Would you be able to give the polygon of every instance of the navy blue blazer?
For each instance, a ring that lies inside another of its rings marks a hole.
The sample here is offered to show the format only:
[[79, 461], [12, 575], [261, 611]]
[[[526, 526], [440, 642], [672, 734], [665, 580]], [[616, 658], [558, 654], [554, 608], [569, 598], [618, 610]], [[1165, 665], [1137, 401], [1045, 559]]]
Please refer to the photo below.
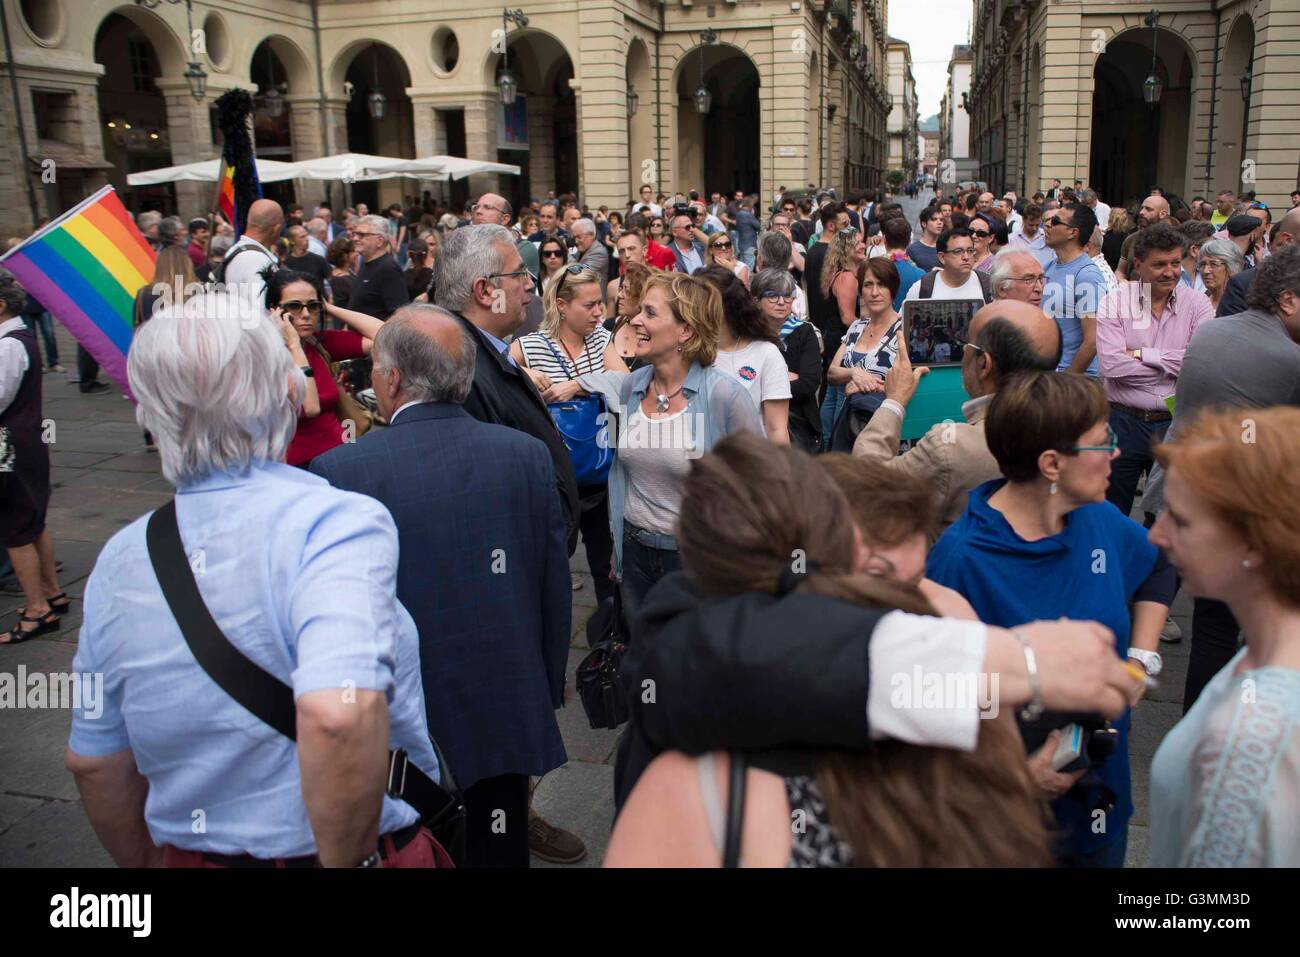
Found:
[[517, 430], [478, 421], [457, 404], [427, 403], [405, 408], [392, 424], [316, 457], [310, 469], [336, 487], [374, 497], [390, 511], [399, 533], [398, 598], [414, 619], [419, 632], [422, 679], [430, 733], [444, 751], [458, 784], [465, 788], [484, 778], [505, 774], [541, 775], [567, 761], [554, 710], [562, 704], [571, 621], [571, 591], [565, 521], [550, 455], [542, 442]]

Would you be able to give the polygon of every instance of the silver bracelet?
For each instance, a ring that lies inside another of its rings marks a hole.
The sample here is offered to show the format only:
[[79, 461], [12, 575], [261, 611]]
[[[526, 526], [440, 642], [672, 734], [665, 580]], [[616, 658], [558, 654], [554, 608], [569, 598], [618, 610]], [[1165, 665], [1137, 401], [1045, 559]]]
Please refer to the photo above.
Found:
[[1041, 716], [1045, 709], [1042, 695], [1040, 678], [1038, 672], [1035, 654], [1031, 646], [1029, 638], [1021, 632], [1013, 630], [1012, 634], [1021, 644], [1025, 659], [1031, 698], [1030, 702], [1020, 711], [1020, 716], [1023, 721], [1030, 722], [1035, 721]]

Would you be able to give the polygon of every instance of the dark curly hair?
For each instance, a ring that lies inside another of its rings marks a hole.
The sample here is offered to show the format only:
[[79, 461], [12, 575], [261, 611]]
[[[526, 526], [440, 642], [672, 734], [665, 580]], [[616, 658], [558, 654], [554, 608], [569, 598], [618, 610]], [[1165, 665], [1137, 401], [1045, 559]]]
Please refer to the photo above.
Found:
[[732, 334], [740, 340], [767, 341], [779, 345], [779, 339], [768, 327], [754, 298], [745, 285], [730, 269], [722, 266], [713, 266], [695, 271], [693, 275], [710, 283], [721, 295], [725, 321]]
[[318, 299], [325, 302], [324, 286], [319, 276], [290, 269], [279, 269], [269, 266], [260, 273], [265, 282], [265, 306], [269, 311], [279, 305], [284, 290], [288, 285], [299, 282], [309, 283], [315, 291]]
[[1246, 294], [1246, 303], [1248, 308], [1275, 314], [1282, 295], [1289, 291], [1300, 296], [1300, 246], [1289, 245], [1277, 249], [1269, 256], [1265, 258], [1255, 270], [1253, 280]]

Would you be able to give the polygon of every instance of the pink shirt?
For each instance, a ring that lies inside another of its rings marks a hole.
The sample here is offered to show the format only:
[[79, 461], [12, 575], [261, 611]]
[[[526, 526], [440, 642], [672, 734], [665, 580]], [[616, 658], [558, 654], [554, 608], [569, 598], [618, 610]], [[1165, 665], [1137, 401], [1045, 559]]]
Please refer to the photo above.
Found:
[[[1160, 316], [1153, 317], [1143, 283], [1124, 283], [1103, 297], [1098, 307], [1096, 318], [1096, 344], [1100, 372], [1109, 401], [1143, 410], [1166, 411], [1165, 399], [1174, 393], [1186, 348], [1199, 325], [1216, 317], [1213, 307], [1205, 293], [1182, 285], [1176, 286]], [[1134, 358], [1131, 352], [1141, 349], [1141, 360]]]

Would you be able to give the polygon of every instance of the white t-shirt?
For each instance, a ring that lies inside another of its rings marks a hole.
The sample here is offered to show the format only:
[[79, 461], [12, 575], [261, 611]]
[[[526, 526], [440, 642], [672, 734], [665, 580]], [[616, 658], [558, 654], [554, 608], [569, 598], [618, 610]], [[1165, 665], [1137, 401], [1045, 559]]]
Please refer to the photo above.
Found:
[[[260, 274], [269, 266], [278, 266], [278, 259], [260, 243], [248, 236], [243, 236], [227, 251], [224, 261], [224, 284], [228, 290], [259, 306], [264, 305], [265, 281]], [[242, 250], [236, 258], [236, 250]]]
[[[983, 290], [978, 275], [973, 269], [964, 285], [955, 289], [947, 284], [940, 269], [935, 279], [933, 292], [930, 298], [935, 300], [984, 299]], [[920, 293], [921, 281], [919, 280], [909, 288], [903, 302], [920, 300]]]
[[789, 370], [781, 351], [776, 345], [765, 341], [757, 341], [731, 352], [718, 351], [714, 366], [719, 371], [733, 377], [745, 387], [760, 409], [762, 402], [768, 400], [790, 400], [791, 394]]
[[661, 218], [664, 215], [662, 206], [652, 203], [637, 203], [632, 208], [632, 212], [639, 212], [647, 209], [652, 216]]

